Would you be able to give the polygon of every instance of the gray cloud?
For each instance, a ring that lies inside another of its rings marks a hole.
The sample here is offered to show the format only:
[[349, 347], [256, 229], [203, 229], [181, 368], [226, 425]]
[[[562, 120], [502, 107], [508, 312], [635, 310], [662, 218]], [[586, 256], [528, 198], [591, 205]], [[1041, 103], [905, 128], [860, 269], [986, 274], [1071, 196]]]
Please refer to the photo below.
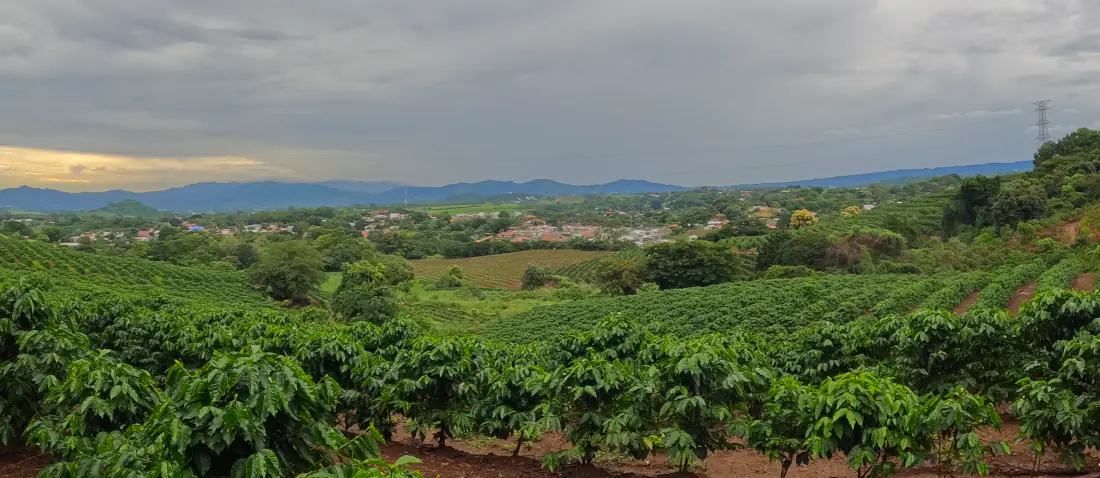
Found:
[[[422, 185], [489, 178], [523, 180], [545, 177], [588, 184], [626, 176], [688, 185], [790, 179], [886, 169], [1028, 159], [1034, 147], [1029, 103], [1052, 98], [1059, 124], [1090, 124], [1100, 118], [1100, 66], [1094, 25], [1100, 24], [1100, 3], [1090, 0], [889, 0], [772, 0], [691, 0], [684, 2], [645, 0], [294, 1], [286, 0], [189, 1], [153, 0], [8, 0], [0, 6], [0, 145], [145, 157], [250, 157], [275, 168], [255, 168], [256, 177], [280, 174], [303, 179], [398, 180]], [[168, 175], [162, 183], [170, 186], [181, 179]]]

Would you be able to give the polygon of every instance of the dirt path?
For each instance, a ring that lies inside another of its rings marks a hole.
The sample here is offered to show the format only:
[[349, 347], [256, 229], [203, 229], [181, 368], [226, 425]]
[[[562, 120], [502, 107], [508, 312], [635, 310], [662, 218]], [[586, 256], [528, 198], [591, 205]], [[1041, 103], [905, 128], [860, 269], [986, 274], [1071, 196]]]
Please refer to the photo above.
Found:
[[1033, 281], [1032, 282], [1023, 287], [1015, 292], [1008, 305], [1007, 308], [1013, 316], [1018, 315], [1020, 309], [1023, 304], [1030, 301], [1035, 292], [1037, 286], [1037, 282]]
[[1097, 273], [1086, 273], [1078, 276], [1072, 281], [1071, 286], [1074, 290], [1080, 291], [1093, 292], [1096, 288]]
[[980, 294], [980, 290], [971, 293], [960, 303], [953, 309], [953, 312], [958, 315], [964, 313], [974, 304], [978, 301]]

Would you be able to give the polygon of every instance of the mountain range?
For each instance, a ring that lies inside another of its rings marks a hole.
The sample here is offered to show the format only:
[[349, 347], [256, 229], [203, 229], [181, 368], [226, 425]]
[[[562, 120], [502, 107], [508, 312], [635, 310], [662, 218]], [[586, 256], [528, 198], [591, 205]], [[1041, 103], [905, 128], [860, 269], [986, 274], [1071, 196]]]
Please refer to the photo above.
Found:
[[[497, 181], [490, 180], [473, 183], [457, 183], [438, 187], [408, 186], [391, 182], [330, 181], [313, 183], [265, 181], [261, 182], [221, 183], [209, 182], [150, 192], [111, 191], [74, 193], [25, 186], [0, 190], [0, 208], [37, 212], [69, 210], [84, 211], [106, 208], [110, 204], [130, 200], [161, 210], [178, 212], [197, 211], [273, 210], [295, 207], [345, 206], [367, 204], [436, 203], [458, 197], [467, 198], [517, 194], [537, 196], [558, 196], [600, 194], [630, 194], [670, 192], [688, 190], [693, 188], [639, 180], [623, 179], [604, 184], [588, 185], [572, 185], [544, 179], [525, 182]], [[791, 186], [849, 187], [954, 174], [965, 176], [981, 174], [1000, 174], [1031, 170], [1030, 160], [1012, 163], [990, 163], [966, 166], [899, 170], [792, 181], [726, 186], [722, 188], [749, 188]]]

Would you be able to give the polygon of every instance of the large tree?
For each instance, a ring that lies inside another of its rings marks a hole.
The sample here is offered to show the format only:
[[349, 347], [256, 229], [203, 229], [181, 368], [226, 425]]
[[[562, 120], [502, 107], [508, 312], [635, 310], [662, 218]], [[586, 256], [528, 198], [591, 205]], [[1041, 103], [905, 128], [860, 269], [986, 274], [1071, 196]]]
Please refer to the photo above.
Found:
[[384, 264], [365, 261], [345, 265], [342, 280], [332, 299], [332, 311], [338, 316], [346, 320], [366, 321], [378, 324], [384, 323], [394, 318], [398, 311], [398, 303], [395, 290], [386, 277], [388, 267]]
[[1100, 150], [1100, 131], [1092, 130], [1085, 128], [1081, 128], [1076, 131], [1069, 134], [1055, 142], [1045, 144], [1035, 153], [1033, 164], [1037, 170], [1047, 161], [1059, 156], [1069, 156], [1081, 153], [1087, 153], [1093, 151]]
[[645, 253], [649, 279], [664, 289], [704, 286], [732, 281], [744, 273], [743, 262], [728, 247], [705, 241], [679, 241], [652, 245], [646, 248]]
[[269, 244], [261, 251], [260, 260], [250, 270], [250, 275], [253, 282], [264, 287], [271, 296], [278, 300], [305, 301], [317, 292], [318, 288], [326, 279], [323, 269], [323, 259], [319, 252], [304, 241], [293, 240]]

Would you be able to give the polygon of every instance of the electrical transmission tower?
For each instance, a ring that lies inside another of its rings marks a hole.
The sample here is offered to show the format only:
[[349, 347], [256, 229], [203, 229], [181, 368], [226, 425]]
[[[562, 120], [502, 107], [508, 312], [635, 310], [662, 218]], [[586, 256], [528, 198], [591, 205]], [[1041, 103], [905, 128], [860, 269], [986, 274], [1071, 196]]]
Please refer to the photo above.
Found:
[[1045, 144], [1051, 142], [1048, 128], [1050, 123], [1047, 117], [1047, 112], [1049, 108], [1050, 99], [1033, 103], [1036, 107], [1035, 111], [1038, 112], [1038, 119], [1036, 124], [1038, 131], [1036, 139], [1039, 147], [1041, 147]]

